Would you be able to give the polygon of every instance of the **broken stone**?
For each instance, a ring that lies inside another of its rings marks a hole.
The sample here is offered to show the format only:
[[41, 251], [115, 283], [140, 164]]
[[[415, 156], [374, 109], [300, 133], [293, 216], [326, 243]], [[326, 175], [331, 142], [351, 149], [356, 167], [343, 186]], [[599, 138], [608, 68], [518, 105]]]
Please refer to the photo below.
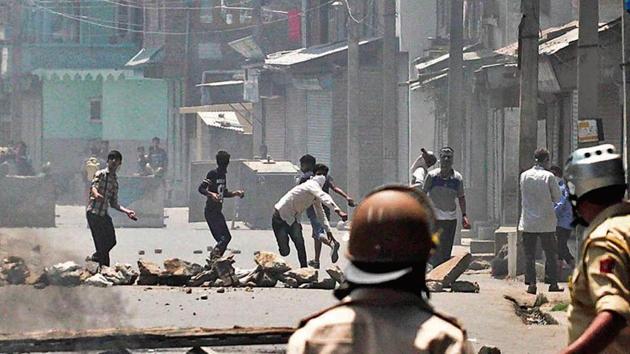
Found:
[[3, 263], [0, 269], [1, 277], [9, 284], [17, 285], [20, 284], [24, 284], [26, 280], [29, 276], [30, 272], [28, 268], [23, 259], [19, 257], [12, 256], [3, 260]]
[[273, 277], [262, 271], [256, 274], [254, 278], [254, 282], [256, 286], [261, 287], [275, 287], [278, 281], [277, 279]]
[[139, 250], [138, 253], [138, 255], [145, 255], [146, 252], [143, 250]]
[[195, 250], [194, 249], [193, 254], [203, 254], [203, 251], [201, 250]]
[[154, 252], [156, 254], [161, 254], [162, 253], [162, 249], [155, 249]]
[[239, 286], [239, 280], [235, 273], [235, 270], [232, 264], [234, 263], [233, 255], [229, 255], [231, 256], [222, 257], [218, 259], [214, 262], [213, 269], [216, 273], [219, 279], [223, 281], [223, 286]]
[[484, 260], [473, 260], [470, 264], [468, 268], [470, 270], [476, 271], [485, 270], [491, 268], [491, 264], [488, 262]]
[[472, 257], [470, 253], [464, 253], [466, 254], [453, 256], [451, 259], [437, 266], [428, 273], [426, 279], [428, 281], [440, 281], [444, 287], [449, 287], [460, 275], [464, 273], [472, 261]]
[[290, 288], [296, 288], [300, 285], [297, 281], [296, 279], [290, 278], [279, 278], [278, 280], [282, 281], [285, 285], [285, 287]]
[[217, 293], [225, 293], [226, 289], [222, 287], [221, 287], [217, 289]]
[[188, 286], [198, 287], [203, 285], [203, 284], [208, 282], [209, 283], [214, 282], [218, 277], [218, 276], [215, 271], [209, 270], [207, 270], [199, 273], [193, 276], [188, 283]]
[[252, 292], [254, 291], [252, 287], [246, 287], [245, 290], [245, 292]]
[[208, 299], [208, 295], [203, 295], [199, 298], [202, 300], [207, 300]]
[[491, 346], [485, 346], [481, 347], [478, 353], [479, 354], [501, 354], [501, 350], [499, 348]]
[[257, 265], [261, 266], [261, 269], [271, 275], [280, 275], [292, 269], [285, 260], [280, 256], [272, 252], [259, 251], [254, 254], [254, 259]]
[[139, 271], [138, 285], [157, 285], [159, 281], [159, 277], [161, 273], [160, 267], [156, 264], [152, 262], [145, 260], [141, 259], [137, 261], [138, 265]]
[[159, 276], [159, 285], [180, 286], [187, 284], [193, 275], [198, 274], [202, 270], [201, 266], [192, 264], [192, 263], [176, 258], [164, 260], [164, 266], [165, 270]]
[[451, 292], [455, 292], [478, 293], [480, 289], [479, 284], [475, 282], [465, 281], [456, 281], [451, 284]]
[[84, 284], [88, 286], [103, 287], [108, 287], [114, 285], [114, 283], [113, 283], [106, 278], [103, 274], [95, 274], [90, 277], [86, 280], [85, 280]]
[[49, 284], [51, 285], [64, 286], [76, 286], [80, 284], [83, 271], [79, 265], [74, 262], [70, 261], [68, 262], [60, 263], [52, 266], [45, 269], [46, 276]]
[[25, 283], [26, 285], [30, 285], [37, 286], [38, 284], [42, 284], [44, 288], [47, 284], [47, 278], [45, 272], [42, 270], [43, 271], [39, 271], [31, 272], [28, 278], [26, 279]]
[[443, 286], [441, 282], [439, 281], [427, 281], [426, 283], [427, 289], [431, 292], [442, 292], [443, 290]]
[[99, 264], [96, 262], [91, 261], [87, 261], [85, 266], [85, 270], [92, 275], [97, 274], [99, 269]]
[[315, 282], [310, 284], [312, 289], [333, 290], [335, 289], [337, 281], [332, 278], [327, 278], [319, 282]]
[[345, 282], [345, 277], [342, 271], [337, 265], [333, 265], [333, 266], [327, 268], [326, 271], [330, 276], [333, 279], [338, 283], [341, 284]]
[[298, 286], [305, 283], [309, 283], [316, 282], [318, 278], [318, 271], [313, 268], [308, 267], [304, 268], [300, 268], [295, 270], [291, 270], [283, 273], [284, 278], [289, 278], [293, 279], [297, 282]]
[[186, 294], [191, 294], [192, 293], [192, 289], [191, 288], [187, 288], [185, 291]]
[[139, 273], [129, 264], [123, 264], [117, 263], [115, 266], [115, 270], [119, 272], [122, 276], [124, 280], [125, 281], [121, 284], [116, 284], [119, 285], [133, 285], [136, 281], [139, 275]]

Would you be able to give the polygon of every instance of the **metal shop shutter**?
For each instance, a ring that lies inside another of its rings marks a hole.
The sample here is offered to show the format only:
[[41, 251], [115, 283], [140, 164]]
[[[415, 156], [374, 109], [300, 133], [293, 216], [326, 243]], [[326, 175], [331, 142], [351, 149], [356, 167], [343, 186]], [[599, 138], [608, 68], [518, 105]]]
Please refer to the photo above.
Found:
[[323, 90], [307, 91], [307, 147], [308, 153], [316, 157], [317, 161], [329, 165], [331, 160], [332, 126], [332, 92]]
[[281, 96], [271, 99], [265, 99], [264, 103], [266, 126], [266, 142], [268, 150], [268, 154], [275, 160], [282, 160], [286, 158], [285, 153], [286, 120], [284, 102], [284, 98]]

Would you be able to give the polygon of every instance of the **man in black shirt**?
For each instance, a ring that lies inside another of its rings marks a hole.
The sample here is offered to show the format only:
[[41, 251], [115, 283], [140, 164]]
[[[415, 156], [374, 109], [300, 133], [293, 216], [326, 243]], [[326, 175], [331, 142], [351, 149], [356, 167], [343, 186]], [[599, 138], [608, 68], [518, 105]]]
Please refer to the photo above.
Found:
[[223, 199], [228, 198], [237, 197], [244, 198], [244, 192], [240, 190], [230, 192], [227, 188], [226, 175], [230, 157], [229, 153], [225, 151], [219, 151], [216, 156], [217, 168], [209, 171], [205, 179], [198, 188], [199, 192], [207, 197], [204, 215], [210, 230], [217, 243], [211, 254], [211, 259], [215, 259], [221, 257], [224, 253], [231, 239], [231, 235], [222, 212]]

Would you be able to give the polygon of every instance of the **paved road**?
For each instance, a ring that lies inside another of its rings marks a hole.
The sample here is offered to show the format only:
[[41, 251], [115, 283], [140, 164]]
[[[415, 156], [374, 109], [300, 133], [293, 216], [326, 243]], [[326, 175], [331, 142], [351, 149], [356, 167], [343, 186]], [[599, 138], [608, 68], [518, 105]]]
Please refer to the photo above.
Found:
[[[190, 295], [178, 288], [160, 287], [120, 287], [101, 289], [84, 287], [72, 288], [50, 287], [40, 290], [24, 286], [0, 287], [0, 332], [20, 332], [53, 329], [124, 327], [195, 326], [212, 327], [253, 326], [294, 326], [300, 318], [336, 301], [330, 291], [275, 288], [271, 289], [255, 289], [252, 293], [241, 289], [230, 289], [221, 295], [214, 289], [195, 288]], [[522, 285], [514, 282], [492, 279], [485, 275], [466, 275], [462, 278], [479, 282], [481, 286], [480, 294], [459, 294], [443, 293], [433, 294], [431, 301], [439, 309], [460, 318], [476, 347], [486, 344], [496, 345], [505, 353], [553, 353], [559, 351], [566, 339], [566, 326], [560, 314], [561, 324], [553, 326], [525, 326], [515, 314], [511, 304], [502, 298], [506, 291], [522, 290]], [[0, 257], [10, 253], [29, 258], [32, 263], [46, 265], [68, 260], [81, 262], [93, 247], [89, 232], [85, 225], [81, 208], [69, 207], [58, 207], [58, 227], [50, 229], [0, 229]], [[205, 224], [187, 224], [185, 209], [168, 209], [167, 227], [163, 229], [117, 229], [118, 244], [112, 253], [112, 261], [136, 264], [139, 249], [147, 252], [143, 257], [160, 263], [166, 258], [177, 257], [203, 264], [205, 255], [193, 254], [194, 250], [204, 250], [213, 243]], [[235, 266], [242, 268], [254, 267], [252, 254], [257, 250], [277, 250], [272, 231], [233, 230], [233, 240], [229, 248], [240, 250]], [[297, 257], [293, 253], [287, 258], [294, 266], [297, 262]], [[311, 238], [307, 237], [308, 253], [312, 253]], [[36, 244], [41, 246], [39, 252], [31, 250]], [[344, 239], [344, 233], [337, 232], [338, 239]], [[154, 249], [163, 249], [162, 254], [155, 254]], [[330, 263], [323, 257], [323, 268]], [[201, 295], [208, 295], [208, 300], [201, 300]], [[309, 228], [305, 227], [305, 234], [309, 235]], [[341, 266], [346, 262], [342, 256]]]

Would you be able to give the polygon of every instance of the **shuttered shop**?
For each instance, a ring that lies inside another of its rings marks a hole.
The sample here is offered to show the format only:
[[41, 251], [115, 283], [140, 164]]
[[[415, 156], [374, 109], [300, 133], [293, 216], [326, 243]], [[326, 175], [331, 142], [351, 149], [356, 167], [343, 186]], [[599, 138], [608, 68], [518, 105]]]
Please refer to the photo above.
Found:
[[285, 152], [286, 119], [284, 99], [281, 95], [272, 99], [265, 99], [264, 105], [266, 128], [265, 137], [269, 155], [276, 160], [281, 160], [286, 159]]
[[332, 114], [332, 92], [327, 90], [311, 90], [307, 92], [307, 141], [308, 153], [316, 157], [317, 161], [329, 165], [331, 160]]

